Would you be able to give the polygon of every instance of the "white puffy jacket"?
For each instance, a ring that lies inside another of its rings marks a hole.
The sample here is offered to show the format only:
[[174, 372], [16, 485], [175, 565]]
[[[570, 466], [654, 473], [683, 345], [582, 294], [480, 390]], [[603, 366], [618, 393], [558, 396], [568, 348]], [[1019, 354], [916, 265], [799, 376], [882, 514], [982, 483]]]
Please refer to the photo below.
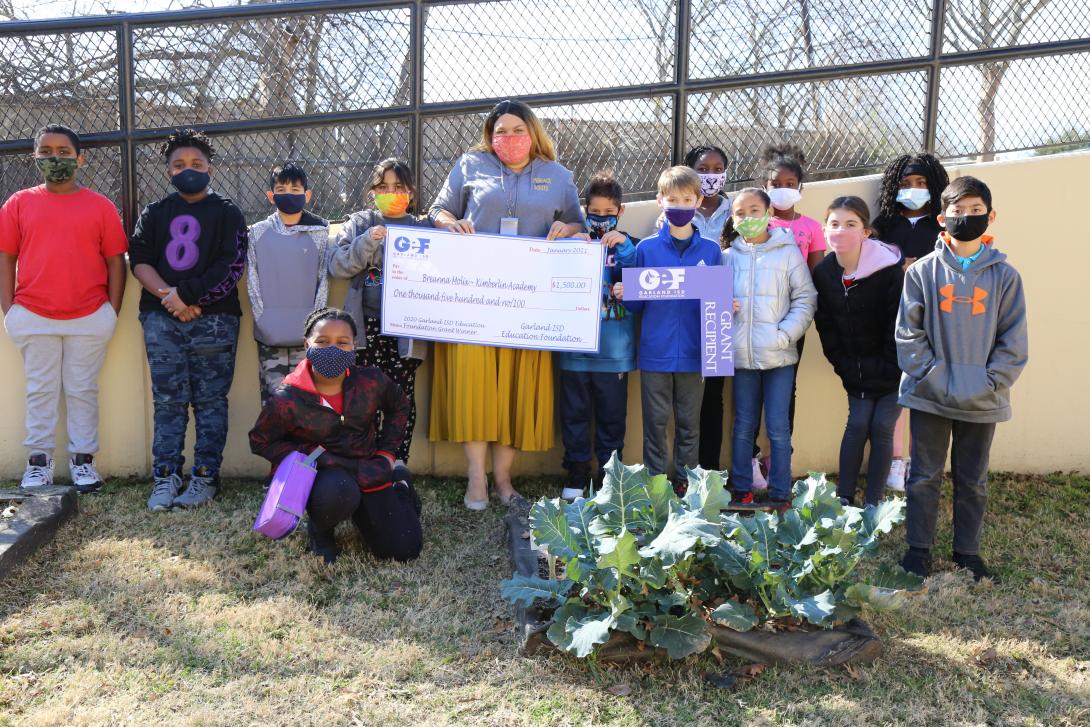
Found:
[[740, 311], [733, 317], [735, 368], [767, 370], [796, 364], [799, 358], [796, 343], [805, 333], [812, 321], [816, 307], [816, 292], [810, 273], [790, 231], [785, 228], [769, 229], [771, 237], [764, 243], [753, 245], [746, 242], [739, 236], [733, 239], [729, 248], [723, 252], [723, 264], [733, 267], [733, 297], [740, 302]]

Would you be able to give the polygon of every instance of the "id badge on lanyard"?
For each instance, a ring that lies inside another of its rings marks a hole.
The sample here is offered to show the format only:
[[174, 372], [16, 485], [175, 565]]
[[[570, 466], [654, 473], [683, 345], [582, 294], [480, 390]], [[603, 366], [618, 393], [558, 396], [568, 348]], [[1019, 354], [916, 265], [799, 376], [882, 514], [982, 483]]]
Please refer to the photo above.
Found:
[[507, 215], [500, 219], [500, 235], [507, 236], [517, 236], [519, 219], [515, 213], [517, 205], [519, 177], [514, 174], [514, 190], [513, 199], [508, 196], [506, 190], [506, 178], [507, 174], [505, 169], [501, 169], [501, 182], [507, 207]]

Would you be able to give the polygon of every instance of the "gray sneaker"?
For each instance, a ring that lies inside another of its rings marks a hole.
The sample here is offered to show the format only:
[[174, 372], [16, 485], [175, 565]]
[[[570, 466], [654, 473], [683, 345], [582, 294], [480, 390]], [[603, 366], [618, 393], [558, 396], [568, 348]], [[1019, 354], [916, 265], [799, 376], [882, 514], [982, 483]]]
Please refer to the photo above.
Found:
[[193, 468], [189, 485], [183, 493], [175, 499], [173, 505], [174, 509], [193, 509], [209, 503], [217, 494], [220, 482], [218, 474], [214, 474], [206, 467]]
[[154, 480], [152, 493], [148, 500], [148, 509], [153, 512], [165, 512], [170, 510], [182, 485], [182, 480], [179, 474], [165, 466], [161, 466], [153, 471]]

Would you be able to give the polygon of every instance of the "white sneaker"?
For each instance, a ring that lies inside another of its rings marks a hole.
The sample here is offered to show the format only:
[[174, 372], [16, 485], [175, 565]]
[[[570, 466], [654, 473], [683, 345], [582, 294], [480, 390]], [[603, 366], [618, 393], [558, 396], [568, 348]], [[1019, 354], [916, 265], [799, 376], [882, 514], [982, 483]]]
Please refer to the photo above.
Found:
[[907, 460], [901, 459], [893, 459], [889, 474], [887, 478], [886, 487], [896, 492], [905, 492], [905, 483], [907, 471]]
[[38, 453], [29, 457], [27, 466], [21, 481], [20, 487], [28, 490], [51, 485], [53, 484], [54, 464], [53, 460], [43, 453]]
[[78, 454], [69, 460], [69, 469], [72, 483], [79, 494], [85, 494], [98, 491], [104, 484], [94, 464], [93, 456], [85, 454]]
[[752, 465], [753, 470], [752, 481], [752, 490], [764, 490], [768, 488], [768, 483], [762, 472], [759, 458], [752, 458]]
[[582, 488], [568, 487], [567, 486], [562, 489], [561, 498], [567, 501], [573, 501], [576, 499], [585, 495], [585, 492]]

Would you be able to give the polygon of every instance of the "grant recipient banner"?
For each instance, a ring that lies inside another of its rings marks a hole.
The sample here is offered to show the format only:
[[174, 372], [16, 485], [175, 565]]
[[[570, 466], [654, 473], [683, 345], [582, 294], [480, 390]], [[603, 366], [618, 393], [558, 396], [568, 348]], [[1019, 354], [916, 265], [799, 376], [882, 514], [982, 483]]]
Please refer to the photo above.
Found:
[[705, 377], [734, 376], [733, 345], [733, 270], [729, 264], [720, 266], [697, 266], [666, 268], [626, 268], [621, 271], [625, 298], [640, 301], [699, 300], [702, 372]]
[[543, 239], [485, 234], [463, 235], [436, 229], [388, 226], [383, 267], [382, 334], [457, 343], [563, 351], [598, 352], [603, 260], [601, 244], [577, 240], [547, 241]]

